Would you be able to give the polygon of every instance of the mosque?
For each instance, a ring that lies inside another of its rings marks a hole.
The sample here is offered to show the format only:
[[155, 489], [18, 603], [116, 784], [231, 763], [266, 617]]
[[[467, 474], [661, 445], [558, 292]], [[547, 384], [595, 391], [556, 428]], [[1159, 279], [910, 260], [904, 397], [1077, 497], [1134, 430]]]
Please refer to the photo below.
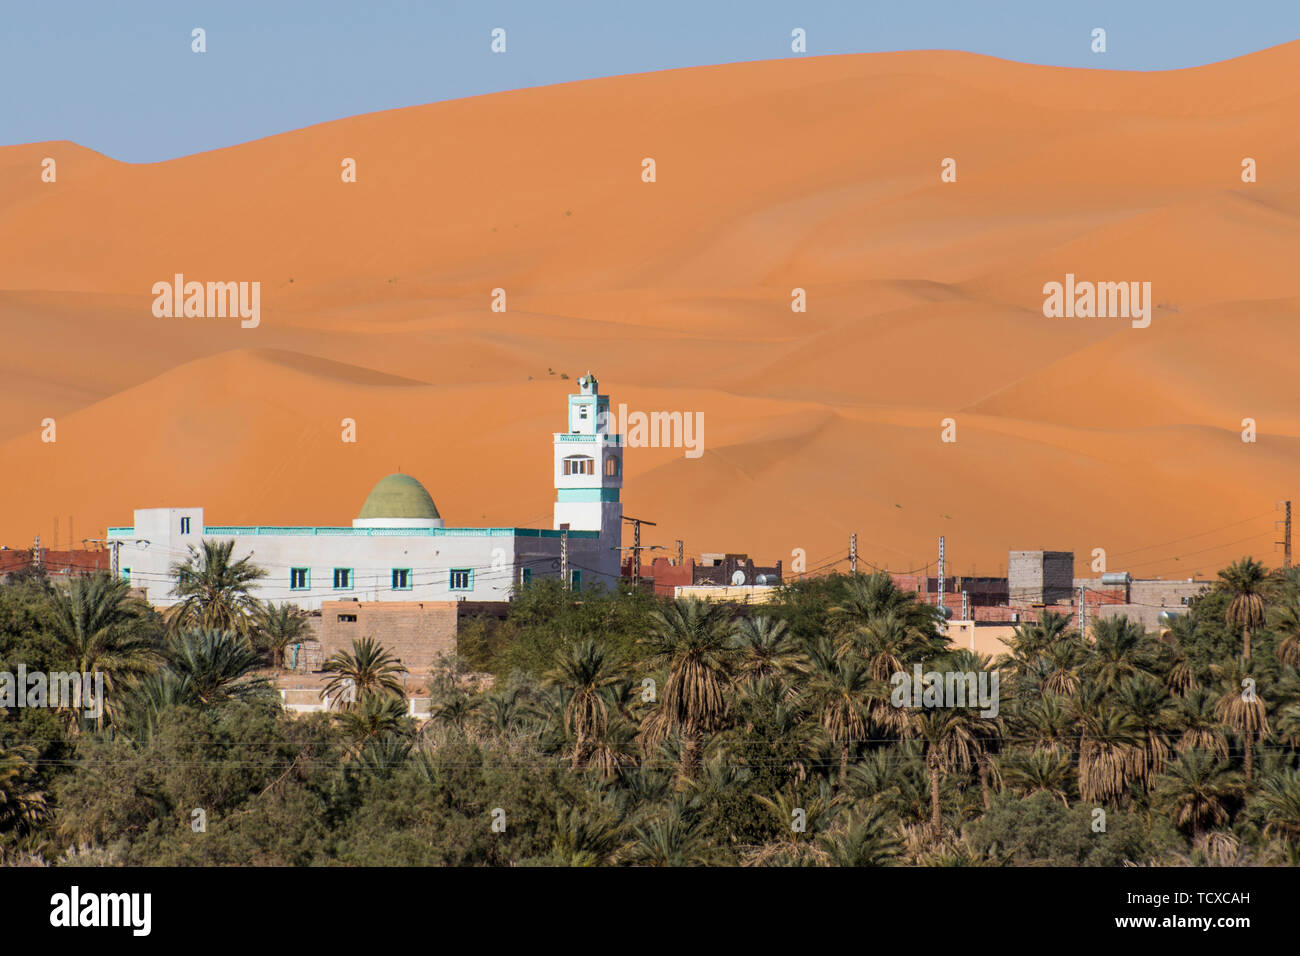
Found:
[[233, 560], [245, 557], [268, 573], [252, 591], [260, 600], [292, 603], [308, 610], [319, 609], [322, 602], [355, 598], [360, 601], [504, 601], [518, 588], [540, 578], [567, 575], [570, 587], [577, 592], [598, 583], [612, 588], [620, 573], [622, 510], [623, 436], [609, 433], [609, 397], [599, 394], [597, 380], [589, 373], [577, 381], [579, 391], [568, 398], [567, 431], [554, 433], [554, 521], [551, 529], [448, 527], [427, 490], [415, 477], [397, 472], [378, 480], [350, 526], [206, 525], [203, 507], [136, 509], [133, 526], [107, 529], [120, 574], [145, 591], [148, 602], [163, 608], [177, 602], [171, 568], [205, 540], [234, 541]]

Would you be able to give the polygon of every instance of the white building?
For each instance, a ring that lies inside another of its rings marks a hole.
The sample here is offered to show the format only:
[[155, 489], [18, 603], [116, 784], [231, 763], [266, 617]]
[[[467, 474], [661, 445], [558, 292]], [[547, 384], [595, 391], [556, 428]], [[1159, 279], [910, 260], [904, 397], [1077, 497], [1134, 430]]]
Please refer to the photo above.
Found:
[[588, 373], [568, 400], [568, 432], [554, 433], [554, 520], [552, 529], [447, 527], [428, 492], [415, 478], [401, 473], [385, 476], [375, 485], [351, 526], [207, 525], [202, 507], [137, 509], [133, 527], [109, 527], [107, 536], [117, 549], [119, 573], [147, 591], [147, 600], [160, 607], [175, 603], [173, 565], [184, 560], [204, 539], [235, 542], [232, 559], [246, 557], [268, 573], [253, 593], [262, 600], [294, 603], [306, 609], [318, 609], [322, 601], [355, 598], [365, 601], [507, 600], [514, 589], [538, 578], [561, 575], [562, 560], [567, 560], [571, 588], [579, 591], [597, 583], [613, 587], [620, 573], [623, 436], [608, 434], [609, 397], [598, 394], [598, 382]]

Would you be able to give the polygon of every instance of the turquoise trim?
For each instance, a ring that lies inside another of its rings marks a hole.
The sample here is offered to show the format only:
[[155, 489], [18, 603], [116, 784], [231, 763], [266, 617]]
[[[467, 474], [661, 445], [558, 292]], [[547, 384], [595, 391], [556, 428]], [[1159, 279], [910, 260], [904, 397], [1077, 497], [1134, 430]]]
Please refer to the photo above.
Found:
[[[290, 572], [290, 591], [297, 591], [310, 590], [310, 567], [291, 567]], [[295, 576], [301, 571], [303, 583], [298, 585], [293, 584]]]
[[559, 442], [564, 443], [596, 443], [618, 447], [622, 445], [623, 435], [591, 434], [559, 433], [555, 433]]
[[[560, 532], [548, 529], [501, 528], [381, 528], [256, 526], [210, 526], [205, 528], [205, 537], [284, 536], [344, 536], [367, 537], [497, 537], [542, 538], [558, 537]], [[570, 537], [578, 536], [599, 537], [599, 531], [580, 532], [570, 532]], [[135, 529], [127, 529], [132, 535]]]
[[[392, 585], [391, 590], [413, 590], [413, 570], [410, 568], [392, 568]], [[399, 584], [399, 572], [404, 572], [405, 585]]]
[[[355, 581], [354, 569], [350, 568], [333, 568], [333, 590], [338, 591], [350, 591], [354, 589], [354, 579]], [[346, 576], [346, 584], [339, 585], [338, 581], [340, 572], [344, 572]]]
[[[474, 587], [474, 568], [453, 568], [449, 570], [449, 589], [453, 591], [472, 591]], [[457, 575], [464, 575], [467, 583], [462, 586], [456, 584]]]
[[557, 490], [557, 502], [619, 502], [620, 488], [606, 488], [566, 488]]
[[109, 527], [107, 530], [107, 537], [134, 537], [134, 526], [120, 526], [118, 527]]

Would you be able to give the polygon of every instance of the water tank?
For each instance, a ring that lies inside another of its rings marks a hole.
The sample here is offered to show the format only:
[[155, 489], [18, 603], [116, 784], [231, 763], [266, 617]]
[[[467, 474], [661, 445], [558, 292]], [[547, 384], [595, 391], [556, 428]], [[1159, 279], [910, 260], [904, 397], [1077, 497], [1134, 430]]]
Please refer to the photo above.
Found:
[[1183, 612], [1171, 610], [1162, 610], [1158, 616], [1158, 620], [1161, 627], [1168, 628], [1172, 626], [1173, 621], [1182, 616]]
[[731, 584], [738, 587], [745, 585], [745, 572], [741, 570], [736, 570], [731, 577]]
[[1130, 584], [1132, 579], [1128, 572], [1110, 572], [1102, 574], [1102, 586], [1121, 586], [1126, 587]]
[[953, 616], [952, 608], [951, 608], [946, 605], [938, 609], [944, 620], [950, 620]]
[[762, 574], [757, 575], [755, 580], [757, 585], [764, 586], [771, 585], [775, 585], [779, 583], [776, 575]]

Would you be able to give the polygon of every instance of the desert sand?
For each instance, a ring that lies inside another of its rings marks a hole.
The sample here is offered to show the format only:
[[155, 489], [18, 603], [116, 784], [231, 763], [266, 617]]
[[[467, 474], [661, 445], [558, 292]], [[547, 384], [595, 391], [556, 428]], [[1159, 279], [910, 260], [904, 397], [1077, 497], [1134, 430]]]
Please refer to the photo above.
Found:
[[[626, 458], [625, 513], [657, 521], [644, 543], [789, 561], [802, 548], [811, 570], [843, 558], [856, 531], [863, 561], [901, 571], [930, 565], [945, 534], [952, 573], [1005, 573], [1008, 548], [1074, 549], [1080, 576], [1093, 548], [1106, 548], [1109, 567], [1142, 577], [1206, 575], [1244, 553], [1278, 565], [1275, 502], [1300, 494], [1300, 42], [1201, 68], [1161, 73], [1063, 70], [950, 52], [914, 52], [745, 63], [587, 81], [358, 116], [164, 163], [127, 165], [68, 141], [0, 147], [0, 544], [63, 543], [131, 523], [134, 507], [204, 506], [209, 523], [349, 524], [376, 479], [399, 468], [424, 482], [450, 525], [551, 526], [551, 441], [578, 375], [593, 370], [617, 406], [705, 413], [705, 455], [691, 460], [679, 449], [631, 449]], [[192, 280], [261, 282], [261, 325], [245, 330], [236, 319], [154, 318], [152, 286], [180, 272]], [[1150, 281], [1155, 305], [1149, 329], [1118, 318], [1044, 318], [1043, 285], [1069, 274], [1096, 281]], [[357, 444], [340, 441], [342, 418], [357, 420]], [[357, 183], [340, 181], [344, 157], [357, 160]], [[41, 182], [42, 158], [57, 160], [57, 182]], [[508, 312], [491, 312], [492, 289], [506, 289]], [[956, 159], [957, 181], [940, 182], [943, 158]], [[1258, 182], [1242, 182], [1243, 157], [1257, 161]], [[807, 312], [791, 312], [793, 288], [806, 289]], [[44, 418], [56, 419], [57, 442], [40, 441]], [[1242, 442], [1242, 419], [1257, 422], [1258, 441]], [[642, 158], [656, 160], [656, 182], [642, 182]], [[956, 421], [957, 441], [940, 441], [943, 419]]]

